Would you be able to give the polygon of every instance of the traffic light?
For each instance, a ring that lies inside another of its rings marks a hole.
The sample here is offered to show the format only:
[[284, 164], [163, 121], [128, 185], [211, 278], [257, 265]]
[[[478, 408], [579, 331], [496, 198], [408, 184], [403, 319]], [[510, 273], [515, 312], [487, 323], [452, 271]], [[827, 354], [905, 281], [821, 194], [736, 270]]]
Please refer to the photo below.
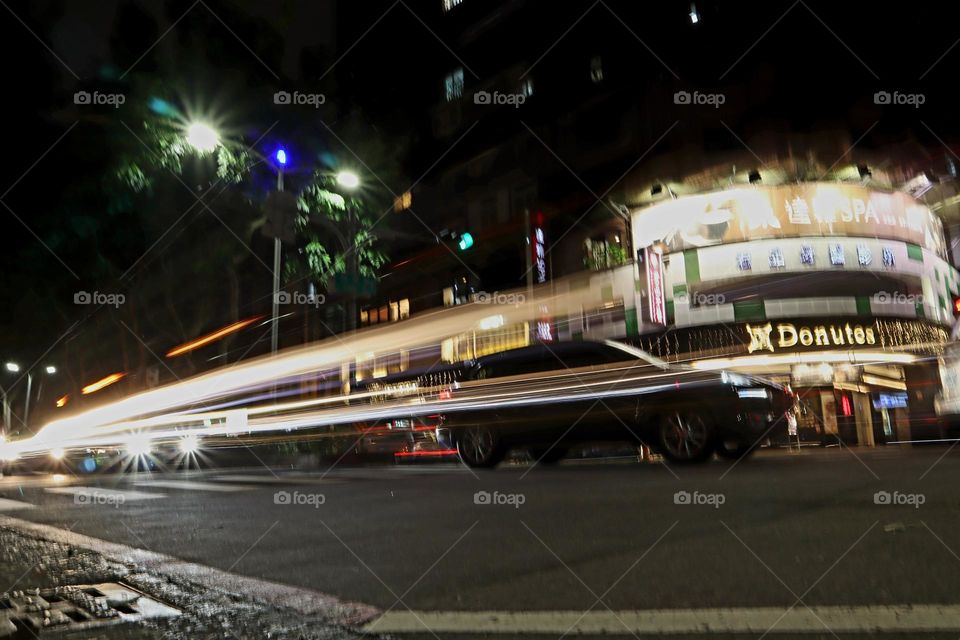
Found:
[[465, 251], [473, 246], [474, 242], [472, 235], [468, 232], [464, 232], [459, 236], [458, 246], [461, 251]]

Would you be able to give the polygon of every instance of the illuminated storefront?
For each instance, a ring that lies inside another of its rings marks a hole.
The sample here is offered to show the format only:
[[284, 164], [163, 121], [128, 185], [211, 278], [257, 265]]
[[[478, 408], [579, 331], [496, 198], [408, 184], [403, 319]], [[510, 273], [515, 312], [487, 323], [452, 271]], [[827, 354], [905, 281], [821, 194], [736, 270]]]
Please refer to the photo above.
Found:
[[[637, 291], [632, 304], [638, 311], [637, 343], [655, 354], [701, 367], [759, 373], [793, 385], [805, 400], [800, 430], [805, 439], [865, 444], [935, 437], [935, 427], [920, 428], [933, 397], [926, 385], [930, 357], [940, 353], [954, 319], [952, 300], [957, 296], [960, 275], [948, 261], [942, 222], [930, 209], [907, 194], [836, 181], [775, 185], [747, 185], [669, 199], [632, 211], [633, 246], [640, 247], [634, 272]], [[663, 284], [650, 276], [648, 255], [654, 250], [661, 257]], [[665, 296], [666, 324], [644, 309], [657, 308], [660, 296]]]

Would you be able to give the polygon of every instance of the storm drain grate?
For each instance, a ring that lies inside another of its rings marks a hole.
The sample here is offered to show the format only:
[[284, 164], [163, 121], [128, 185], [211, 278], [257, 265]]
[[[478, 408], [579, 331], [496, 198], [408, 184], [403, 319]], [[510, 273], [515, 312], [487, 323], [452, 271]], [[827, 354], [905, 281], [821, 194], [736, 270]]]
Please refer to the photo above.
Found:
[[147, 596], [141, 592], [120, 583], [103, 583], [92, 585], [75, 585], [13, 592], [0, 594], [0, 638], [13, 635], [20, 628], [27, 627], [34, 631], [50, 628], [89, 626], [119, 622], [128, 622], [153, 618], [180, 616], [180, 611]]

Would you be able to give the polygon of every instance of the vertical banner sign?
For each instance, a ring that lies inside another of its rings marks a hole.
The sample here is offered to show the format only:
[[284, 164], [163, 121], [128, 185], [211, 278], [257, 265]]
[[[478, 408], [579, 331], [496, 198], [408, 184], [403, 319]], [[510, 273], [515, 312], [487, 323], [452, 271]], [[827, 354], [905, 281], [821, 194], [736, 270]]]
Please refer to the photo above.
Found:
[[662, 325], [667, 325], [664, 289], [664, 281], [661, 254], [653, 247], [646, 247], [645, 252], [645, 257], [649, 310], [649, 318], [652, 323]]
[[532, 263], [535, 282], [539, 284], [545, 283], [547, 279], [547, 270], [544, 229], [544, 217], [542, 212], [537, 212], [534, 217], [531, 232], [531, 241]]

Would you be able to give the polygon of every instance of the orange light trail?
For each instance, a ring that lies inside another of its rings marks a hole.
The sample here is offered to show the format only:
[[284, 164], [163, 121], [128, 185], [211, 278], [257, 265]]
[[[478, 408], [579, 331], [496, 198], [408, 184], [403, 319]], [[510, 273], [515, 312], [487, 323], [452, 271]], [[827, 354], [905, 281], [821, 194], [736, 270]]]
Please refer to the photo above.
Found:
[[56, 406], [57, 408], [61, 408], [65, 406], [68, 402], [69, 400], [69, 394], [66, 394], [56, 400]]
[[204, 336], [178, 346], [166, 353], [166, 357], [175, 357], [191, 351], [211, 343], [240, 330], [262, 319], [264, 316], [260, 315], [252, 318], [233, 323]]
[[115, 383], [124, 377], [127, 373], [123, 372], [117, 372], [109, 375], [82, 388], [81, 393], [85, 395], [91, 394]]

